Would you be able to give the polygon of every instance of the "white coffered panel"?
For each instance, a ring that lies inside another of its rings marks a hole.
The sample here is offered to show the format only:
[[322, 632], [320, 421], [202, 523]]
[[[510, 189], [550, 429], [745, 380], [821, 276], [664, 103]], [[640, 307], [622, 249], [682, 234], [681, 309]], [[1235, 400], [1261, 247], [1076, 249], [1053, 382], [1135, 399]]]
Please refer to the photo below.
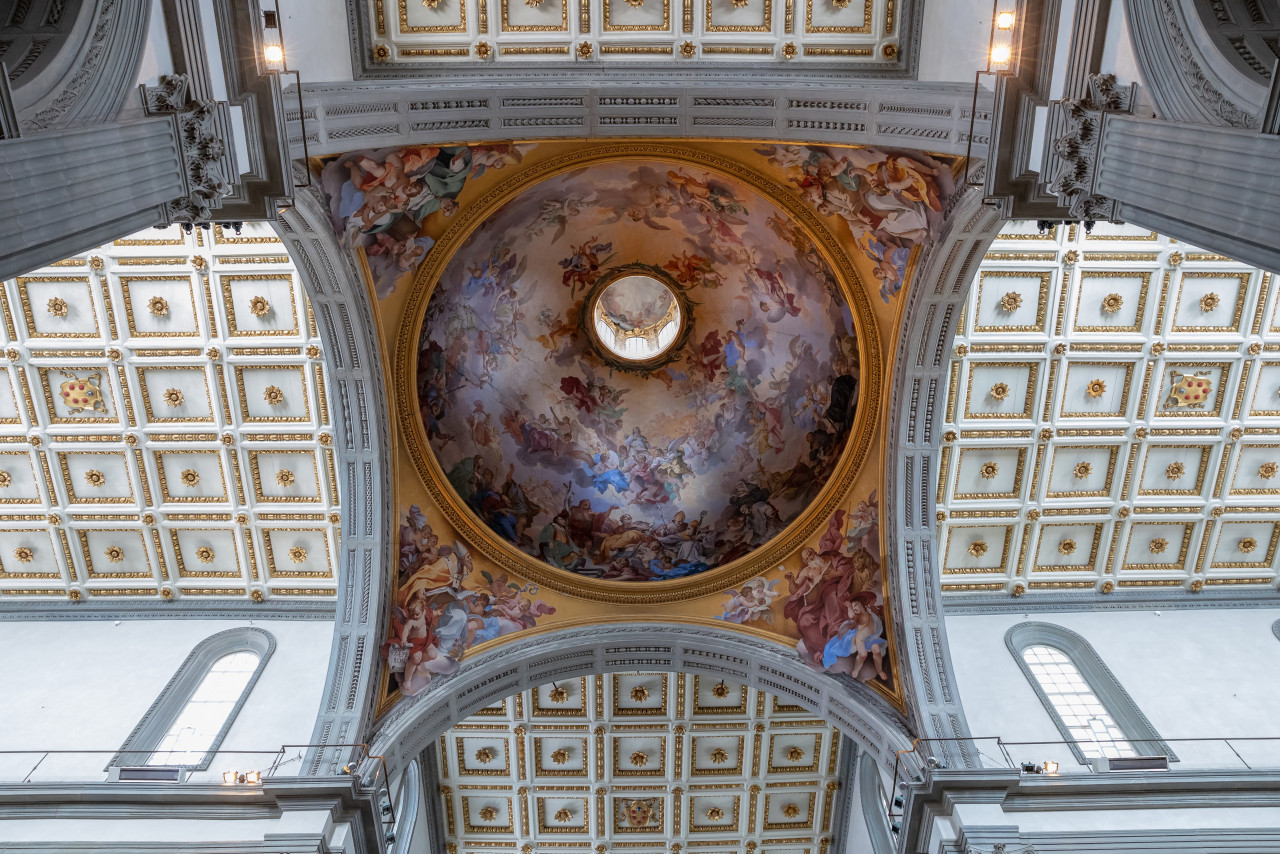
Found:
[[321, 347], [299, 278], [280, 241], [265, 225], [249, 225], [238, 235], [218, 229], [186, 235], [179, 227], [148, 230], [2, 284], [0, 304], [0, 599], [225, 598], [333, 597], [338, 501]]
[[537, 59], [568, 61], [707, 60], [803, 62], [884, 63], [898, 57], [898, 0], [364, 0], [373, 34], [373, 62], [498, 62]]
[[712, 678], [672, 673], [623, 673], [571, 679], [522, 692], [474, 715], [441, 736], [438, 769], [449, 851], [460, 854], [555, 850], [589, 854], [606, 849], [658, 854], [709, 846], [736, 846], [731, 850], [823, 854], [829, 846], [839, 758], [839, 733], [802, 709], [745, 686]]
[[986, 255], [965, 308], [951, 365], [937, 497], [944, 592], [1094, 590], [1104, 595], [1120, 588], [1182, 588], [1191, 594], [1215, 585], [1276, 587], [1280, 491], [1280, 338], [1274, 282], [1269, 274], [1131, 226], [1099, 222], [1091, 236], [1075, 225], [1038, 233], [1034, 223], [1010, 223]]

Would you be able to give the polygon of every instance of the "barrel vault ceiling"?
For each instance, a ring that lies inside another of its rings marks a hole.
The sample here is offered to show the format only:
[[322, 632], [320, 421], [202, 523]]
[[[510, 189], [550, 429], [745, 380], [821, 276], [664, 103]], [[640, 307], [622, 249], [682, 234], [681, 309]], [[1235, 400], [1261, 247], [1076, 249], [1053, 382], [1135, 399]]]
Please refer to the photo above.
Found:
[[0, 358], [0, 600], [242, 599], [332, 597], [335, 589], [338, 496], [331, 442], [332, 423], [318, 336], [298, 275], [278, 238], [260, 223], [235, 234], [220, 227], [187, 235], [178, 227], [148, 230], [3, 283]]
[[436, 769], [445, 818], [446, 848], [453, 854], [550, 851], [580, 852], [627, 851], [637, 854], [667, 854], [676, 850], [756, 851], [766, 854], [825, 854], [831, 841], [840, 747], [838, 732], [802, 709], [745, 686], [711, 677], [670, 673], [623, 673], [568, 679], [517, 694], [455, 725], [440, 738]]
[[1277, 579], [1276, 550], [1280, 532], [1280, 312], [1270, 274], [1131, 226], [1098, 222], [1091, 236], [1075, 225], [1039, 234], [1034, 223], [1011, 223], [987, 252], [965, 308], [950, 370], [937, 501], [943, 591], [953, 594], [1003, 590], [1016, 596], [1046, 590], [1098, 591], [1180, 588], [1192, 594], [1208, 587], [1274, 588]]
[[496, 63], [537, 60], [628, 62], [651, 60], [720, 61], [839, 62], [844, 65], [894, 64], [898, 55], [903, 0], [364, 0], [364, 10], [373, 42], [371, 62], [391, 67], [405, 63]]

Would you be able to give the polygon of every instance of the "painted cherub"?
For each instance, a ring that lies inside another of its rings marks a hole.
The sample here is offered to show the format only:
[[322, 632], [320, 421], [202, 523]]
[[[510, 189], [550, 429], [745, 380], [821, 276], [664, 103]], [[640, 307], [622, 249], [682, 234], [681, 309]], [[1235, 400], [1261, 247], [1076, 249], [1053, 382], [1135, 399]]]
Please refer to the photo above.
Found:
[[769, 581], [762, 576], [751, 580], [742, 585], [741, 590], [728, 590], [731, 597], [724, 605], [724, 612], [719, 619], [739, 624], [760, 620], [772, 624], [773, 618], [770, 605], [781, 594], [773, 588], [778, 584], [777, 580]]
[[[878, 677], [888, 682], [888, 677], [883, 668], [883, 657], [888, 644], [883, 635], [883, 623], [874, 612], [874, 594], [864, 592], [853, 596], [847, 606], [847, 620], [841, 624], [836, 635], [828, 641], [823, 650], [823, 665], [825, 669], [845, 673], [857, 678], [870, 653]], [[852, 656], [852, 665], [847, 664]]]

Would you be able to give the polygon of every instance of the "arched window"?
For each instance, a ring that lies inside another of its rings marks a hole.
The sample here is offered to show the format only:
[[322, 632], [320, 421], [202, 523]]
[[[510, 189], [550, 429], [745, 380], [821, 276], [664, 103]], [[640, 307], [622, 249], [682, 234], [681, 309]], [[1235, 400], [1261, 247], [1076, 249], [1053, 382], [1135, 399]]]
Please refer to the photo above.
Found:
[[274, 637], [262, 629], [245, 627], [224, 631], [205, 639], [191, 652], [112, 760], [110, 765], [151, 765], [178, 766], [199, 770], [206, 770], [275, 647]]
[[1173, 762], [1176, 758], [1148, 720], [1084, 638], [1074, 632], [1052, 624], [1029, 622], [1012, 627], [1006, 635], [1006, 644], [1077, 758], [1082, 763], [1101, 757], [1114, 758], [1141, 755], [1166, 755]]

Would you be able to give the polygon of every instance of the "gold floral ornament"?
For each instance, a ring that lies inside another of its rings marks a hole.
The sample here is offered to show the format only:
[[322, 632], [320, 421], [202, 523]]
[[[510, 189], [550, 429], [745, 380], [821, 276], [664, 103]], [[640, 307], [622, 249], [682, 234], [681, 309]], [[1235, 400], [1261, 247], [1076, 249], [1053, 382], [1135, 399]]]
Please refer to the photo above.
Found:
[[1238, 441], [1244, 434], [1243, 428], [1236, 426], [1229, 431], [1229, 436], [1231, 440]]
[[476, 44], [474, 49], [476, 57], [481, 60], [486, 60], [492, 55], [492, 48], [486, 41], [481, 41]]
[[898, 48], [896, 44], [888, 43], [881, 48], [882, 55], [885, 59], [892, 60], [898, 55]]
[[14, 554], [15, 559], [21, 563], [30, 563], [34, 557], [34, 551], [28, 547], [23, 546], [15, 549], [13, 554]]
[[630, 693], [630, 696], [633, 701], [639, 702], [643, 702], [649, 698], [649, 691], [647, 687], [643, 685], [638, 685], [633, 687]]
[[100, 256], [93, 256], [89, 258], [89, 263], [92, 269], [96, 271], [102, 270], [105, 266], [104, 261]]
[[206, 260], [203, 256], [198, 255], [192, 256], [191, 260], [192, 266], [198, 270], [202, 270], [208, 265]]
[[[787, 42], [783, 47], [781, 52], [784, 59], [789, 61], [798, 55], [798, 49], [794, 42]], [[747, 4], [746, 0], [742, 0], [741, 5], [737, 0], [733, 0], [735, 6], [745, 7]]]
[[1157, 357], [1163, 354], [1166, 348], [1165, 343], [1157, 341], [1150, 344], [1150, 352], [1152, 356]]
[[705, 814], [707, 819], [711, 821], [721, 821], [724, 817], [724, 812], [722, 808], [718, 807], [710, 807]]
[[1258, 342], [1254, 342], [1248, 346], [1248, 353], [1255, 356], [1260, 354], [1262, 351], [1262, 344]]
[[968, 554], [975, 557], [981, 557], [987, 553], [988, 547], [984, 540], [979, 539], [970, 544], [967, 550]]
[[805, 756], [805, 752], [801, 747], [792, 745], [794, 746], [789, 747], [786, 753], [786, 756], [788, 760], [793, 762], [802, 760]]
[[1238, 550], [1242, 553], [1248, 554], [1252, 552], [1256, 549], [1258, 544], [1255, 538], [1249, 537], [1243, 537], [1238, 544]]
[[644, 0], [625, 0], [626, 4], [633, 9], [638, 9], [644, 6]]
[[296, 546], [288, 550], [288, 555], [291, 561], [295, 563], [303, 563], [307, 558], [307, 551], [304, 547]]
[[554, 817], [557, 822], [566, 823], [572, 819], [572, 813], [570, 809], [566, 808], [561, 808], [555, 813]]
[[258, 589], [255, 589], [250, 592], [250, 597], [252, 601], [261, 603], [260, 602], [264, 601], [265, 596], [262, 590]]
[[486, 764], [492, 761], [496, 755], [492, 749], [488, 747], [483, 747], [476, 752], [475, 759], [482, 764]]
[[631, 754], [629, 758], [632, 765], [636, 767], [642, 767], [646, 765], [648, 761], [648, 757], [646, 753], [642, 751], [636, 751]]
[[196, 549], [196, 558], [202, 563], [208, 564], [213, 562], [215, 554], [212, 548], [207, 546], [202, 546]]
[[1201, 578], [1196, 578], [1191, 581], [1189, 588], [1190, 592], [1197, 593], [1203, 589], [1204, 585], [1204, 580]]
[[1175, 251], [1169, 255], [1168, 260], [1169, 267], [1178, 267], [1184, 259], [1184, 256], [1181, 252]]
[[1094, 399], [1101, 397], [1106, 391], [1106, 385], [1104, 381], [1100, 379], [1095, 379], [1089, 383], [1086, 390], [1089, 397]]
[[1018, 583], [1019, 584], [1014, 584], [1010, 592], [1011, 595], [1016, 598], [1021, 596], [1026, 592], [1026, 588], [1024, 584]]
[[249, 303], [249, 311], [256, 317], [263, 317], [270, 312], [270, 305], [267, 299], [261, 296], [253, 296]]
[[272, 385], [267, 387], [264, 391], [264, 399], [269, 405], [276, 406], [284, 403], [284, 393], [280, 388]]
[[[577, 48], [577, 56], [581, 59], [590, 59], [593, 54], [593, 47], [591, 43], [587, 41], [582, 41]], [[525, 0], [528, 4], [530, 0]]]
[[159, 592], [162, 599], [169, 600], [173, 598], [175, 594], [172, 588], [168, 587], [162, 587]]
[[1185, 472], [1185, 465], [1179, 461], [1171, 462], [1166, 468], [1165, 473], [1167, 479], [1172, 480], [1177, 480], [1184, 476]]
[[696, 53], [696, 45], [691, 41], [685, 41], [680, 48], [680, 55], [684, 58], [688, 59], [694, 57]]
[[12, 483], [12, 477], [10, 473], [6, 471], [0, 471], [0, 488], [8, 488]]
[[180, 474], [180, 480], [183, 485], [189, 487], [193, 487], [199, 484], [200, 480], [199, 473], [192, 469], [184, 469]]
[[783, 814], [788, 818], [796, 818], [800, 813], [800, 809], [798, 805], [794, 803], [786, 803], [783, 808]]
[[427, 8], [434, 9], [438, 7], [443, 0], [422, 0], [422, 5]]
[[313, 359], [317, 358], [321, 355], [321, 351], [319, 347], [315, 345], [308, 345], [305, 351], [306, 358]]
[[832, 0], [832, 4], [834, 8], [842, 9], [847, 8], [850, 4], [851, 0]]
[[478, 814], [481, 819], [485, 821], [493, 821], [497, 819], [498, 811], [494, 806], [485, 806], [480, 809]]
[[1152, 539], [1149, 544], [1149, 551], [1153, 554], [1162, 554], [1168, 549], [1168, 541], [1164, 538], [1158, 537]]
[[282, 469], [277, 473], [275, 478], [278, 484], [283, 487], [287, 487], [292, 485], [296, 479], [294, 475], [290, 470]]
[[1120, 310], [1123, 304], [1123, 297], [1117, 293], [1112, 293], [1104, 297], [1101, 303], [1101, 308], [1104, 313], [1113, 314]]
[[1104, 594], [1111, 594], [1115, 589], [1115, 583], [1111, 580], [1107, 580], [1101, 585], [1100, 592]]
[[390, 48], [385, 44], [378, 43], [372, 48], [372, 55], [375, 62], [385, 62], [389, 60], [391, 56]]
[[551, 753], [551, 757], [552, 761], [560, 765], [566, 764], [570, 757], [569, 751], [564, 748], [560, 748]]
[[184, 401], [184, 396], [181, 390], [174, 388], [169, 388], [164, 391], [163, 398], [167, 406], [172, 407], [177, 407], [183, 405]]
[[989, 461], [980, 466], [979, 473], [981, 478], [989, 480], [994, 478], [998, 475], [999, 468], [997, 463], [993, 461]]
[[1259, 466], [1258, 473], [1260, 478], [1267, 480], [1272, 479], [1280, 468], [1275, 461], [1268, 461]]
[[169, 311], [169, 305], [165, 299], [159, 296], [152, 296], [148, 302], [148, 307], [151, 314], [156, 317], [162, 317], [167, 315]]
[[63, 318], [67, 316], [69, 311], [68, 303], [60, 297], [55, 297], [48, 300], [47, 306], [47, 310], [49, 314], [55, 317]]
[[1003, 312], [1010, 313], [1014, 312], [1020, 308], [1023, 300], [1021, 294], [1015, 291], [1011, 291], [1004, 294], [1000, 300], [1000, 308]]
[[72, 589], [68, 591], [68, 598], [72, 601], [80, 601], [82, 597], [81, 591], [77, 589]]
[[105, 555], [111, 563], [119, 563], [123, 562], [124, 556], [124, 551], [121, 547], [114, 545], [107, 547], [104, 552]]
[[562, 704], [568, 701], [568, 689], [553, 683], [553, 687], [547, 695], [552, 703]]
[[1009, 397], [1010, 391], [1008, 384], [999, 382], [992, 385], [989, 393], [991, 398], [997, 401], [1003, 401]]
[[105, 485], [106, 479], [105, 475], [100, 470], [91, 469], [86, 471], [84, 477], [87, 484], [93, 487], [101, 487]]
[[1199, 301], [1199, 306], [1201, 311], [1207, 313], [1215, 311], [1220, 306], [1220, 298], [1216, 293], [1210, 292], [1201, 297]]
[[713, 763], [720, 764], [727, 762], [728, 758], [728, 753], [722, 748], [717, 747], [711, 751], [710, 757]]
[[1074, 468], [1074, 475], [1076, 479], [1086, 479], [1092, 474], [1092, 467], [1090, 463], [1082, 461], [1076, 464]]
[[1063, 260], [1066, 265], [1073, 265], [1079, 261], [1079, 252], [1076, 250], [1070, 250], [1064, 254]]
[[1068, 538], [1060, 541], [1058, 548], [1059, 553], [1063, 555], [1070, 555], [1074, 553], [1077, 547], [1075, 541], [1072, 539]]
[[729, 695], [730, 690], [727, 684], [722, 680], [712, 687], [712, 693], [715, 697], [723, 699]]

